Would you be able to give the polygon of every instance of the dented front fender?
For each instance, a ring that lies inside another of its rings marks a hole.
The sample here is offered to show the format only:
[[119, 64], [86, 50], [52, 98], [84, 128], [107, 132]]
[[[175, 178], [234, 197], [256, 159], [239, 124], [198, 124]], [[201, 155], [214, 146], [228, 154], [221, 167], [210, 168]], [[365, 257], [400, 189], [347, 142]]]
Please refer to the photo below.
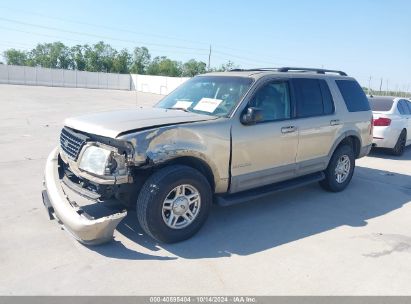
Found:
[[216, 193], [226, 192], [228, 188], [230, 165], [230, 159], [231, 123], [229, 119], [221, 118], [217, 120], [156, 128], [129, 134], [118, 138], [130, 142], [135, 148], [134, 163], [140, 164], [144, 167], [149, 167], [154, 166], [183, 157], [192, 157], [200, 160], [206, 164], [212, 171]]

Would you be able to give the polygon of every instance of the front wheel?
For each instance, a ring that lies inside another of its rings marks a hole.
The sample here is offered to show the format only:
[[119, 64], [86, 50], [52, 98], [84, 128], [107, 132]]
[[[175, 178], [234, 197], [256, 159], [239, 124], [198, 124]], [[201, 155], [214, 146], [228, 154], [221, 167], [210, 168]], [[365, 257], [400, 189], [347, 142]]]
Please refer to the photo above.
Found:
[[347, 187], [351, 180], [354, 171], [355, 165], [355, 159], [353, 150], [350, 145], [343, 145], [336, 149], [332, 157], [326, 170], [324, 171], [325, 175], [325, 179], [320, 182], [320, 184], [325, 190], [333, 192], [338, 192], [343, 190]]
[[138, 198], [136, 207], [138, 220], [143, 230], [150, 236], [158, 241], [166, 243], [172, 243], [181, 241], [189, 238], [197, 232], [204, 223], [209, 213], [212, 201], [211, 188], [206, 178], [198, 171], [190, 167], [179, 165], [174, 165], [161, 169], [148, 178], [141, 190]]

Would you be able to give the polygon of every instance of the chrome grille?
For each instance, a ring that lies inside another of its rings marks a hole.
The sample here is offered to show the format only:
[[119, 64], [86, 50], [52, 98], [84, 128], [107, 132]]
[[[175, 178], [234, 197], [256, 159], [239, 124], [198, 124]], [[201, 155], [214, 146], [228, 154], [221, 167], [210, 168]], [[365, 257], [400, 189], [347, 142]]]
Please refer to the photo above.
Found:
[[61, 148], [68, 157], [74, 160], [77, 160], [79, 154], [88, 137], [82, 134], [78, 133], [75, 132], [65, 127], [64, 127], [61, 132], [60, 139], [60, 144]]

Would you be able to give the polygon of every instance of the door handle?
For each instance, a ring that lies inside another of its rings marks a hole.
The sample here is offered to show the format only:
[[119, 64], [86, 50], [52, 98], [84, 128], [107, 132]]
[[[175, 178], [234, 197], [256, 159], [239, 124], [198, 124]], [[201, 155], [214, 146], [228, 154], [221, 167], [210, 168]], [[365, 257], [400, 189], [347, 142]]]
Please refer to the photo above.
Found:
[[340, 124], [340, 120], [338, 119], [334, 119], [336, 120], [331, 120], [330, 123], [330, 125], [335, 126], [335, 125], [339, 125]]
[[287, 127], [282, 127], [281, 130], [282, 133], [291, 133], [296, 131], [296, 127], [294, 126], [285, 126]]

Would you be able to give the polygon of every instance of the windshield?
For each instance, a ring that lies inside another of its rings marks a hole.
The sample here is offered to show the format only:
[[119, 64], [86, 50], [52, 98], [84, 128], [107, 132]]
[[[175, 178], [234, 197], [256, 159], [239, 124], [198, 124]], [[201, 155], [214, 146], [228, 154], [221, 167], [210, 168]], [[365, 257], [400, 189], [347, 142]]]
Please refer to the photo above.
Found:
[[253, 81], [251, 78], [240, 77], [214, 76], [200, 76], [190, 79], [158, 103], [155, 107], [180, 110], [216, 116], [225, 116], [229, 115], [250, 87]]

